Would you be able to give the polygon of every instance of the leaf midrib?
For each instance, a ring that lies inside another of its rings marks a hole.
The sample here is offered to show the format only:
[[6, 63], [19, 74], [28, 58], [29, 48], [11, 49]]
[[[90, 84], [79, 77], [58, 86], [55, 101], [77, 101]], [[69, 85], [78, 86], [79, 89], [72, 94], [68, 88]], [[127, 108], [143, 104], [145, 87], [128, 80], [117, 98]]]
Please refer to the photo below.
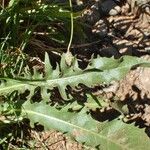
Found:
[[121, 144], [117, 143], [109, 138], [101, 135], [99, 134], [95, 134], [97, 133], [90, 131], [92, 130], [88, 130], [79, 126], [73, 124], [68, 122], [54, 117], [39, 113], [34, 111], [28, 110], [24, 110], [25, 113], [28, 113], [38, 115], [46, 118], [50, 118], [51, 120], [55, 120], [64, 124], [67, 124], [73, 127], [77, 128], [86, 132], [88, 132], [96, 136], [100, 136], [98, 137], [102, 138], [107, 141], [111, 141], [110, 142], [115, 144], [116, 145], [117, 145], [123, 149], [127, 150], [128, 148], [127, 147], [123, 147]]
[[[32, 80], [28, 79], [14, 78], [6, 78], [8, 77], [4, 78], [0, 78], [0, 79], [5, 80], [18, 81], [19, 84], [24, 85], [28, 84], [29, 85], [30, 84], [34, 86], [39, 84], [38, 83], [40, 83], [39, 85], [42, 83], [40, 82], [44, 82], [44, 85], [46, 81], [48, 84], [48, 86], [50, 82], [56, 83], [54, 82], [59, 82], [59, 80], [68, 80], [68, 78], [75, 78], [79, 76], [82, 76], [87, 74], [100, 73], [104, 73], [104, 71], [102, 72], [96, 71], [92, 71], [94, 72], [85, 72], [84, 74], [84, 72], [81, 74], [74, 75], [72, 76], [62, 77], [54, 79], [47, 79], [49, 80], [43, 79], [38, 79], [34, 80], [30, 79]], [[110, 69], [112, 70], [119, 69], [117, 68], [113, 69]], [[119, 67], [122, 68], [127, 68], [125, 67]], [[105, 72], [109, 71], [111, 70], [104, 70], [107, 71]], [[25, 82], [27, 83], [24, 83]]]

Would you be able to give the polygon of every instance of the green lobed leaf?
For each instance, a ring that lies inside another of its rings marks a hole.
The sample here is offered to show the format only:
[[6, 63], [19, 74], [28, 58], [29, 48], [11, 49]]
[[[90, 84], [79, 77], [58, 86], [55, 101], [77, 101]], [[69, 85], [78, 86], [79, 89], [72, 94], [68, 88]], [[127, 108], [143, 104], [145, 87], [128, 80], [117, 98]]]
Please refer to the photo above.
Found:
[[75, 140], [81, 143], [83, 143], [92, 147], [99, 147], [99, 149], [104, 150], [139, 150], [146, 149], [150, 146], [150, 142], [148, 136], [145, 134], [144, 129], [140, 129], [136, 127], [132, 124], [126, 124], [124, 123], [120, 120], [115, 120], [108, 122], [99, 122], [95, 120], [88, 114], [83, 110], [78, 113], [78, 114], [67, 112], [68, 111], [64, 109], [62, 110], [57, 110], [56, 108], [52, 107], [49, 106], [42, 102], [38, 103], [31, 104], [29, 100], [23, 104], [22, 115], [24, 115], [28, 118], [30, 119], [31, 125], [34, 125], [34, 123], [38, 123], [44, 126], [45, 130], [54, 129], [58, 130], [62, 132], [67, 133], [72, 136]]
[[96, 84], [109, 83], [114, 80], [119, 80], [125, 76], [129, 71], [132, 67], [134, 67], [138, 65], [141, 66], [145, 65], [146, 66], [150, 66], [150, 64], [148, 61], [135, 57], [129, 56], [125, 56], [119, 59], [99, 57], [95, 59], [92, 59], [87, 68], [83, 70], [79, 68], [78, 62], [76, 58], [75, 58], [73, 63], [72, 66], [67, 66], [65, 62], [64, 55], [62, 55], [62, 57], [60, 66], [59, 68], [58, 64], [55, 70], [53, 70], [51, 65], [47, 54], [46, 53], [45, 60], [45, 76], [42, 75], [44, 74], [38, 74], [40, 73], [36, 71], [35, 70], [33, 75], [28, 71], [25, 72], [24, 76], [14, 76], [14, 78], [2, 77], [0, 77], [0, 80], [5, 80], [5, 82], [2, 82], [0, 86], [0, 95], [8, 94], [16, 90], [20, 93], [22, 93], [27, 90], [31, 91], [30, 96], [30, 97], [34, 94], [34, 90], [38, 87], [42, 87], [41, 88], [46, 94], [46, 91], [53, 89], [54, 87], [58, 87], [60, 93], [63, 99], [68, 99], [68, 97], [66, 93], [66, 88], [68, 85], [72, 87], [73, 88], [77, 86], [81, 83], [85, 85], [90, 87]]

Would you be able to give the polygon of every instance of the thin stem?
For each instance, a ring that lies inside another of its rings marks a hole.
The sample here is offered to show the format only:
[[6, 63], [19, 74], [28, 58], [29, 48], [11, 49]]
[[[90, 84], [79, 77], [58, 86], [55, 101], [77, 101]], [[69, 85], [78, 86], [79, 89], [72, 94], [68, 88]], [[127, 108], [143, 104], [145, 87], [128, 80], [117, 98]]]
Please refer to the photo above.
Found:
[[71, 52], [70, 51], [72, 41], [73, 37], [73, 27], [74, 29], [73, 24], [73, 15], [72, 2], [73, 1], [69, 0], [69, 5], [71, 10], [70, 14], [71, 24], [71, 28], [70, 39], [67, 49], [67, 53]]

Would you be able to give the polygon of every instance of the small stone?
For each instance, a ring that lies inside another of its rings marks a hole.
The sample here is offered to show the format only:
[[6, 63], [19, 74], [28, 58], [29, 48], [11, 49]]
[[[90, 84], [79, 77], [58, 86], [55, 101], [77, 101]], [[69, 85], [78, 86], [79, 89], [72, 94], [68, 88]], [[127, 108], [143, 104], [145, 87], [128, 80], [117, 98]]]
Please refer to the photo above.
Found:
[[109, 15], [114, 16], [120, 13], [121, 12], [121, 8], [118, 6], [115, 7], [109, 11]]
[[112, 9], [113, 7], [114, 9], [117, 5], [114, 1], [110, 0], [107, 0], [101, 3], [99, 9], [100, 7], [100, 12], [105, 15], [108, 15], [109, 13]]

